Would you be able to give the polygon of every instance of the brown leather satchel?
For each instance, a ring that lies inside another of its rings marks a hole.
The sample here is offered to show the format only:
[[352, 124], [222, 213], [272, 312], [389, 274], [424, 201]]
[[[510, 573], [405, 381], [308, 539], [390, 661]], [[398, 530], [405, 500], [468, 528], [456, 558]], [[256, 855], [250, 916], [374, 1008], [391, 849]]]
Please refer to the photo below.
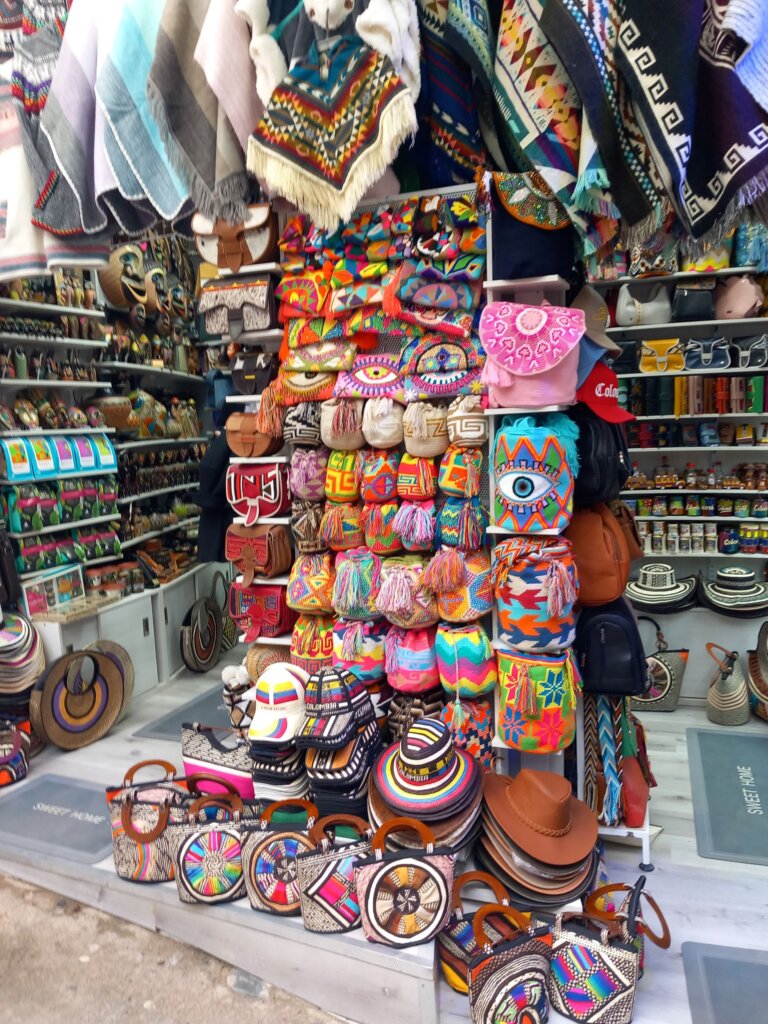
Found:
[[262, 457], [277, 454], [283, 446], [283, 440], [257, 431], [258, 413], [234, 413], [228, 418], [226, 426], [226, 436], [228, 445], [233, 454], [239, 457], [248, 458]]
[[225, 556], [227, 560], [234, 563], [243, 576], [243, 585], [248, 588], [255, 577], [272, 578], [288, 571], [291, 567], [293, 561], [290, 529], [283, 525], [264, 525], [252, 527], [234, 524], [227, 529], [225, 545]]
[[221, 219], [214, 221], [197, 212], [193, 217], [191, 223], [198, 251], [203, 259], [217, 267], [235, 273], [249, 267], [274, 260], [277, 252], [278, 232], [277, 215], [273, 212], [269, 203], [249, 204], [244, 222], [231, 225]]
[[616, 518], [625, 536], [630, 562], [642, 558], [644, 554], [643, 544], [638, 532], [634, 516], [624, 501], [614, 499], [609, 505], [611, 511]]

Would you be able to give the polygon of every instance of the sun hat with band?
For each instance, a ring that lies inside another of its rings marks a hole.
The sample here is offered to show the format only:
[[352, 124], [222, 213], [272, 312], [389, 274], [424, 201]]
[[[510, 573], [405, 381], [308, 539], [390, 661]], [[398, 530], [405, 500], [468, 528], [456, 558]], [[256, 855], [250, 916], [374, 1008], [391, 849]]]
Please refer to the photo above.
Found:
[[439, 720], [425, 718], [413, 723], [404, 733], [399, 743], [393, 744], [383, 752], [375, 764], [373, 776], [376, 787], [387, 805], [405, 815], [425, 820], [438, 820], [457, 813], [466, 808], [473, 800], [481, 783], [480, 769], [471, 755], [455, 747], [449, 727]]
[[304, 717], [305, 696], [303, 692], [310, 675], [298, 666], [285, 663], [276, 663], [268, 667], [259, 678], [255, 686], [253, 715], [248, 730], [248, 739], [254, 743], [284, 746], [294, 741]]
[[490, 773], [484, 777], [483, 788], [485, 805], [503, 834], [526, 854], [545, 865], [561, 866], [582, 863], [591, 853], [598, 839], [598, 825], [596, 816], [587, 805], [573, 796], [570, 783], [563, 777], [554, 773], [528, 769], [523, 769], [513, 778]]
[[696, 577], [687, 577], [678, 581], [673, 567], [665, 563], [647, 563], [640, 568], [638, 580], [628, 582], [625, 592], [634, 607], [642, 609], [651, 609], [661, 613], [672, 613], [685, 610], [695, 605]]
[[699, 580], [699, 597], [702, 603], [718, 613], [736, 617], [757, 617], [768, 613], [768, 582], [758, 582], [754, 572], [738, 566], [727, 566], [717, 571], [715, 582], [706, 581], [702, 576]]

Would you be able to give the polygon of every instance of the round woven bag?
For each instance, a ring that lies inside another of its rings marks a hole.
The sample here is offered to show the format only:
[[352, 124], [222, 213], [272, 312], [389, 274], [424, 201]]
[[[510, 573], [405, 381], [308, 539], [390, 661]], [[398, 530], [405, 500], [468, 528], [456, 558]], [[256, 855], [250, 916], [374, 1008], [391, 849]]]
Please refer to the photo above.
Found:
[[57, 659], [40, 678], [30, 698], [30, 718], [34, 732], [62, 750], [75, 750], [93, 743], [106, 735], [119, 718], [124, 705], [125, 687], [123, 676], [118, 666], [107, 654], [93, 650], [73, 652]]

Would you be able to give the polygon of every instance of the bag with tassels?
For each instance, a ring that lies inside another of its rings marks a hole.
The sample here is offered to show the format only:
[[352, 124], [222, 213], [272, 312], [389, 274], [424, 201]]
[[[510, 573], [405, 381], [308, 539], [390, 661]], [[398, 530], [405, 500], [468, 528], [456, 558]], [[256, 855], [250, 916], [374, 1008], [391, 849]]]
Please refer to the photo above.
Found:
[[319, 537], [324, 546], [334, 551], [343, 551], [362, 546], [365, 542], [362, 519], [362, 506], [358, 504], [338, 503], [329, 501], [326, 505], [320, 527]]
[[333, 635], [334, 619], [330, 616], [301, 614], [294, 625], [291, 639], [290, 654], [290, 662], [311, 674], [333, 667]]
[[488, 513], [477, 496], [469, 499], [448, 498], [440, 509], [437, 518], [435, 541], [436, 545], [457, 548], [463, 551], [473, 551], [482, 547], [485, 542], [488, 525]]
[[387, 681], [394, 690], [404, 693], [424, 693], [435, 689], [439, 684], [439, 676], [437, 664], [435, 640], [436, 635], [434, 627], [408, 630], [393, 626], [387, 633], [385, 645]]
[[386, 621], [381, 619], [373, 621], [349, 620], [341, 618], [333, 626], [333, 668], [339, 671], [348, 671], [361, 682], [368, 684], [384, 679], [386, 674], [385, 655], [385, 639], [390, 626]]
[[397, 502], [383, 504], [366, 504], [363, 508], [361, 518], [366, 546], [373, 552], [380, 555], [393, 555], [402, 549], [402, 544], [400, 538], [394, 531], [393, 524], [399, 508]]
[[406, 629], [424, 628], [436, 624], [439, 618], [435, 594], [425, 586], [423, 578], [424, 565], [422, 560], [417, 554], [384, 559], [382, 563], [381, 588], [376, 600], [376, 611], [383, 615], [394, 625]]
[[497, 658], [500, 690], [499, 699], [500, 712], [497, 730], [498, 738], [508, 746], [529, 753], [552, 753], [568, 747], [574, 741], [576, 726], [576, 707], [581, 681], [576, 663], [570, 651], [553, 654], [534, 654], [510, 650], [497, 652]]
[[472, 699], [492, 692], [498, 680], [496, 656], [488, 634], [480, 622], [463, 625], [452, 625], [443, 621], [438, 626], [435, 643], [436, 657], [440, 683], [448, 694], [455, 697]]
[[322, 403], [321, 410], [321, 439], [327, 447], [336, 450], [353, 451], [362, 448], [365, 444], [362, 428], [364, 402], [360, 399], [334, 398]]
[[[465, 623], [472, 622], [492, 612], [494, 599], [490, 551], [484, 547], [474, 551], [460, 553], [460, 569], [455, 561], [442, 553], [448, 549], [444, 549], [435, 556], [425, 570], [424, 582], [437, 596], [438, 612], [441, 618], [450, 623]], [[447, 565], [451, 571], [443, 571]]]
[[381, 583], [381, 559], [366, 547], [359, 547], [338, 553], [336, 560], [336, 575], [332, 599], [334, 610], [347, 619], [367, 620], [377, 616], [375, 605]]
[[392, 522], [392, 529], [399, 538], [404, 550], [418, 552], [431, 551], [433, 546], [436, 524], [436, 514], [435, 503], [432, 499], [423, 501], [403, 501]]
[[413, 402], [406, 408], [403, 419], [404, 440], [407, 453], [412, 456], [429, 458], [442, 455], [449, 446], [446, 409], [427, 402]]

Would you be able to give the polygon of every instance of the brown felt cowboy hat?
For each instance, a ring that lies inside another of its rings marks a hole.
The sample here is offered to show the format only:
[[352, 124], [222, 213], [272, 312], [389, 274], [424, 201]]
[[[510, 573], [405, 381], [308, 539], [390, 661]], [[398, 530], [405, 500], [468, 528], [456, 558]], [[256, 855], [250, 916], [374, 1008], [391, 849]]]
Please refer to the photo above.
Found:
[[513, 778], [492, 774], [484, 777], [484, 801], [495, 821], [512, 842], [534, 858], [546, 864], [559, 865], [574, 864], [585, 859], [595, 845], [598, 835], [598, 823], [595, 815], [584, 803], [573, 796], [569, 782], [557, 774], [537, 770], [523, 769]]

